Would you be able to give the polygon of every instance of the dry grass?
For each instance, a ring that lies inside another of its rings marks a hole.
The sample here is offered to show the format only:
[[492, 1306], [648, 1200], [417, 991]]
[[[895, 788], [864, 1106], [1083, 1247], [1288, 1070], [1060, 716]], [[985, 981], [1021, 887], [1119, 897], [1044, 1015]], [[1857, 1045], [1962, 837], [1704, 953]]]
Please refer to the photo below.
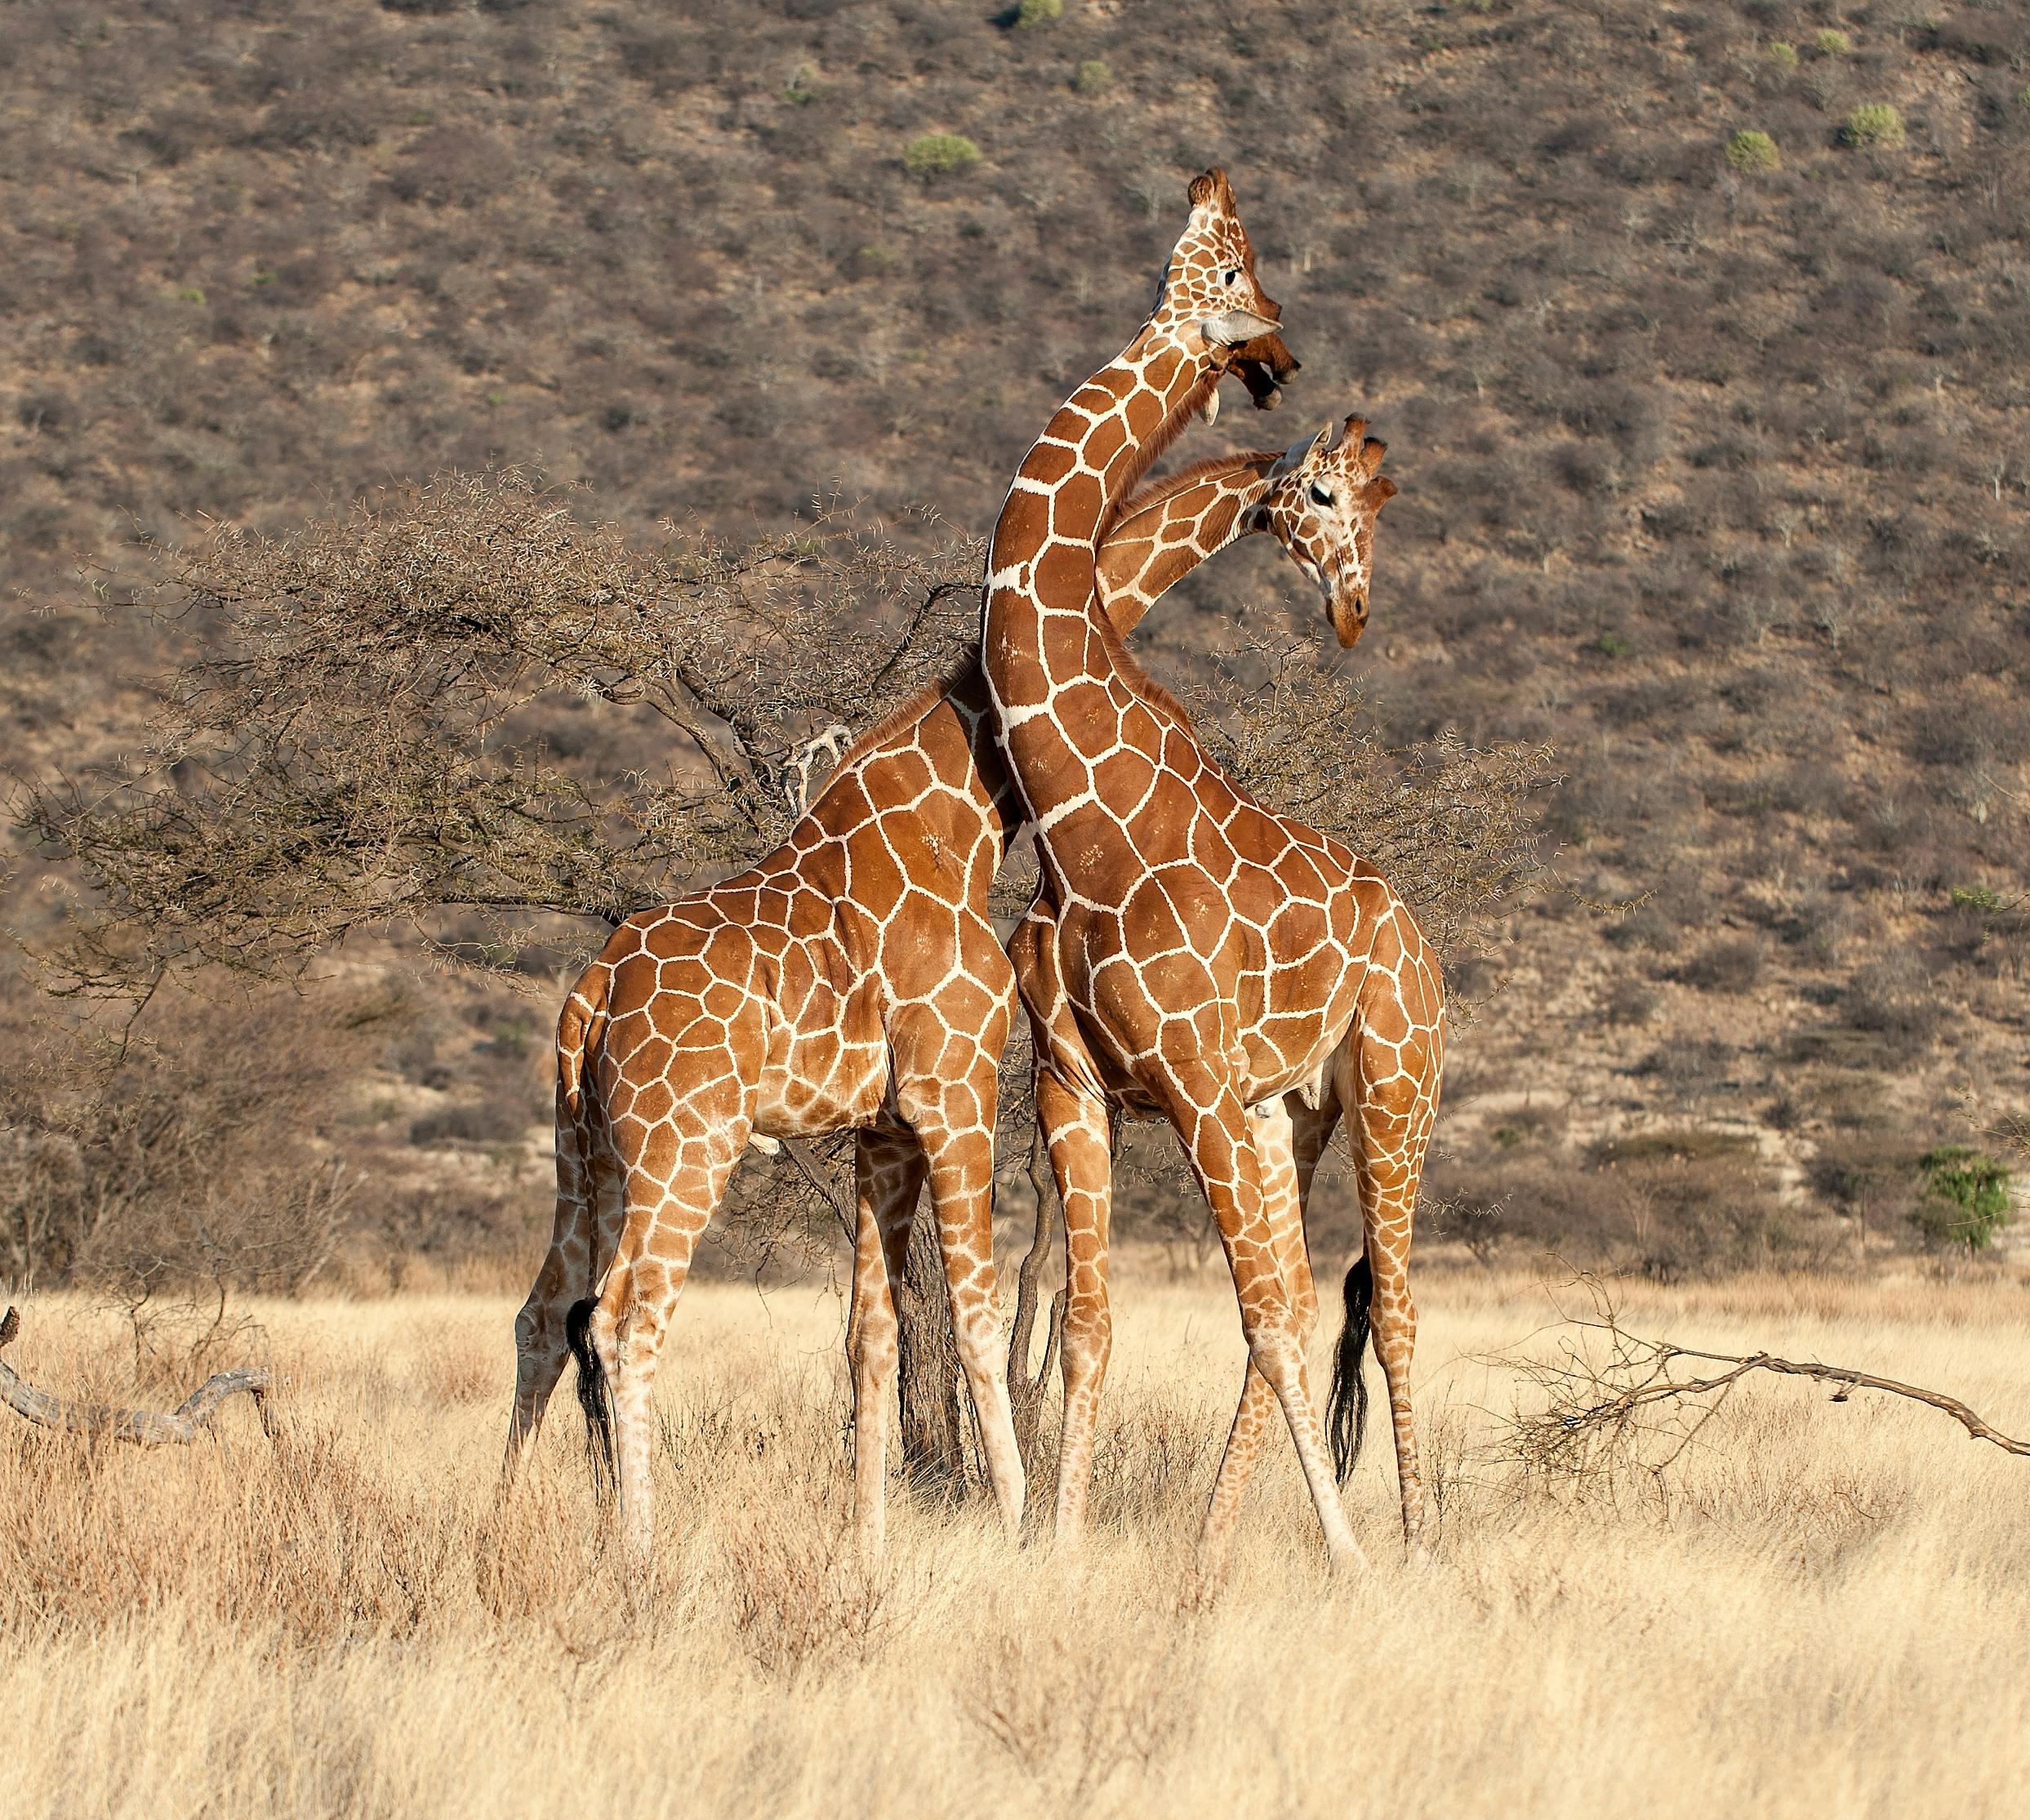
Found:
[[[220, 1444], [151, 1457], [0, 1428], [0, 1812], [12, 1814], [749, 1813], [1085, 1813], [1898, 1815], [2007, 1812], [2030, 1773], [2027, 1471], [1925, 1409], [1774, 1383], [1743, 1391], [1666, 1478], [1578, 1500], [1524, 1486], [1494, 1448], [1519, 1381], [1480, 1355], [1524, 1342], [1546, 1310], [1525, 1280], [1427, 1273], [1422, 1402], [1444, 1520], [1436, 1564], [1419, 1573], [1395, 1558], [1392, 1470], [1371, 1457], [1351, 1501], [1378, 1568], [1360, 1586], [1328, 1585], [1287, 1448], [1255, 1492], [1231, 1587], [1209, 1608], [1191, 1599], [1191, 1540], [1241, 1363], [1230, 1297], [1215, 1280], [1126, 1288], [1093, 1544], [1083, 1569], [999, 1542], [982, 1513], [897, 1506], [889, 1569], [866, 1575], [835, 1547], [845, 1513], [839, 1306], [825, 1293], [702, 1286], [688, 1299], [665, 1377], [666, 1517], [659, 1585], [631, 1595], [600, 1552], [568, 1393], [526, 1481], [505, 1511], [491, 1497], [512, 1370], [509, 1302], [473, 1297], [275, 1305], [261, 1310], [287, 1388], [272, 1450], [244, 1411], [224, 1417]], [[2012, 1432], [2030, 1431], [2030, 1325], [2021, 1284], [1748, 1279], [1711, 1289], [1632, 1292], [1623, 1310], [1645, 1332], [1835, 1359], [1954, 1391]], [[51, 1386], [117, 1375], [119, 1333], [81, 1308], [40, 1302], [12, 1359]]]

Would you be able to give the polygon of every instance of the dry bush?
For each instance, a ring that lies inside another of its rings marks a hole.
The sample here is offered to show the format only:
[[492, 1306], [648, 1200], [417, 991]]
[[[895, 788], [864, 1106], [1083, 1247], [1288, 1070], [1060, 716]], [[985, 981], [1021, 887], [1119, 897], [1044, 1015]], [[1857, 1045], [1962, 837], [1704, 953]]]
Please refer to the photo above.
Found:
[[1183, 1638], [1164, 1638], [1151, 1626], [1149, 1635], [1111, 1638], [1102, 1652], [1063, 1637], [1002, 1637], [986, 1655], [976, 1684], [962, 1699], [962, 1709], [973, 1726], [1043, 1791], [1058, 1811], [1079, 1811], [1120, 1778], [1146, 1774], [1160, 1758], [1187, 1747], [1198, 1719], [1192, 1688], [1196, 1652]]
[[897, 1590], [892, 1569], [868, 1561], [850, 1538], [843, 1537], [816, 1511], [795, 1508], [790, 1511], [755, 1510], [726, 1529], [721, 1543], [723, 1570], [734, 1629], [755, 1664], [766, 1675], [791, 1682], [842, 1656], [865, 1662], [884, 1648], [896, 1618]]
[[6, 1061], [0, 1065], [0, 1114], [11, 1165], [0, 1198], [0, 1257], [8, 1275], [29, 1285], [91, 1284], [128, 1311], [137, 1362], [175, 1370], [230, 1348], [238, 1333], [228, 1300], [241, 1292], [300, 1293], [328, 1266], [348, 1224], [352, 1182], [319, 1140], [340, 1081], [361, 1065], [363, 1028], [354, 1001], [230, 989], [217, 1001], [167, 992], [145, 1021], [111, 1030], [35, 1013], [17, 981], [10, 1002]]
[[35, 834], [82, 871], [103, 910], [70, 928], [52, 963], [75, 990], [141, 990], [167, 967], [212, 963], [258, 973], [292, 972], [355, 930], [474, 913], [484, 933], [457, 946], [492, 965], [511, 963], [542, 912], [610, 922], [772, 848], [793, 819], [787, 769], [803, 735], [848, 716], [857, 722], [950, 666], [976, 622], [978, 546], [950, 537], [924, 555], [845, 516], [731, 549], [694, 535], [637, 551], [609, 525], [580, 522], [571, 496], [510, 471], [398, 492], [275, 540], [224, 526], [194, 544], [160, 552], [145, 607], [176, 621], [191, 646], [159, 689], [160, 717], [148, 744], [112, 764], [32, 791], [24, 812]]

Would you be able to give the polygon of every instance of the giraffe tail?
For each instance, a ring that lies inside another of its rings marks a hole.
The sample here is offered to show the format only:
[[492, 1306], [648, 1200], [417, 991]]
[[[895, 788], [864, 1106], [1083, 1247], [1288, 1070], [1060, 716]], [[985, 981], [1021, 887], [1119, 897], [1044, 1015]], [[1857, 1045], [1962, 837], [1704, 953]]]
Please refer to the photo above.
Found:
[[[575, 1211], [596, 1269], [595, 1209], [597, 1159], [595, 1156], [596, 1092], [587, 1075], [586, 1058], [604, 1033], [611, 976], [601, 963], [582, 975], [560, 1015], [556, 1048], [560, 1144], [568, 1140], [577, 1147], [581, 1199]], [[590, 1329], [597, 1301], [590, 1297], [573, 1302], [565, 1315], [566, 1340], [577, 1366], [577, 1392], [587, 1424], [588, 1444], [596, 1477], [603, 1492], [616, 1482], [612, 1408], [608, 1380]]]
[[1364, 1365], [1369, 1332], [1373, 1281], [1372, 1269], [1364, 1249], [1347, 1273], [1343, 1286], [1344, 1320], [1335, 1351], [1328, 1405], [1328, 1427], [1338, 1480], [1343, 1484], [1358, 1459], [1365, 1428], [1369, 1398]]
[[615, 1480], [612, 1411], [609, 1386], [604, 1368], [591, 1336], [590, 1322], [597, 1302], [589, 1297], [573, 1303], [566, 1315], [566, 1338], [577, 1368], [577, 1393], [587, 1423], [589, 1449], [592, 1455], [596, 1478], [603, 1491], [611, 1487]]

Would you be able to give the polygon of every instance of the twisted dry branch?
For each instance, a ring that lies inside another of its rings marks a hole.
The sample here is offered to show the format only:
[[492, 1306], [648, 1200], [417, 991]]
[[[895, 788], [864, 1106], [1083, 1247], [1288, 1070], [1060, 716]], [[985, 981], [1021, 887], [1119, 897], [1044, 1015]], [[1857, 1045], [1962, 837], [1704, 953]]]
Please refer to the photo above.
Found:
[[[265, 1396], [273, 1380], [266, 1368], [242, 1368], [212, 1375], [171, 1414], [71, 1403], [29, 1386], [0, 1360], [0, 1400], [33, 1424], [65, 1432], [101, 1435], [145, 1447], [189, 1444], [227, 1399], [243, 1391], [253, 1399], [265, 1431], [269, 1429]], [[0, 1321], [0, 1349], [4, 1349], [19, 1334], [19, 1311], [11, 1306]]]
[[[1974, 1438], [2019, 1457], [2030, 1457], [2030, 1444], [1997, 1431], [1964, 1402], [1948, 1394], [1844, 1366], [1789, 1359], [1765, 1352], [1731, 1355], [1631, 1334], [1621, 1324], [1613, 1301], [1597, 1280], [1581, 1279], [1595, 1302], [1594, 1318], [1572, 1318], [1570, 1324], [1606, 1341], [1607, 1357], [1598, 1359], [1582, 1344], [1566, 1343], [1556, 1359], [1529, 1364], [1525, 1373], [1547, 1393], [1543, 1409], [1517, 1419], [1512, 1434], [1513, 1448], [1526, 1466], [1536, 1471], [1585, 1478], [1601, 1470], [1618, 1449], [1650, 1428], [1649, 1416], [1677, 1412], [1683, 1399], [1706, 1399], [1686, 1427], [1676, 1429], [1665, 1466], [1676, 1457], [1742, 1381], [1756, 1371], [1828, 1382], [1840, 1386], [1832, 1400], [1846, 1401], [1854, 1390], [1873, 1390], [1909, 1399], [1948, 1414]], [[1725, 1367], [1723, 1370], [1686, 1376], [1679, 1367]]]

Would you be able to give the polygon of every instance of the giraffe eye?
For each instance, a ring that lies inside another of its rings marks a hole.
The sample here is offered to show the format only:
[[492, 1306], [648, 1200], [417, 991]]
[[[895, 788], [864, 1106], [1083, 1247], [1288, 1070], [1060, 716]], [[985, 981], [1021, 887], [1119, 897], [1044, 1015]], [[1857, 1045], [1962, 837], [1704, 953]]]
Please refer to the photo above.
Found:
[[1333, 502], [1333, 495], [1319, 484], [1312, 483], [1308, 489], [1309, 498], [1316, 505], [1322, 507], [1329, 507]]
[[1222, 283], [1230, 289], [1237, 284], [1241, 275], [1240, 269], [1236, 268], [1226, 270], [1222, 275]]

